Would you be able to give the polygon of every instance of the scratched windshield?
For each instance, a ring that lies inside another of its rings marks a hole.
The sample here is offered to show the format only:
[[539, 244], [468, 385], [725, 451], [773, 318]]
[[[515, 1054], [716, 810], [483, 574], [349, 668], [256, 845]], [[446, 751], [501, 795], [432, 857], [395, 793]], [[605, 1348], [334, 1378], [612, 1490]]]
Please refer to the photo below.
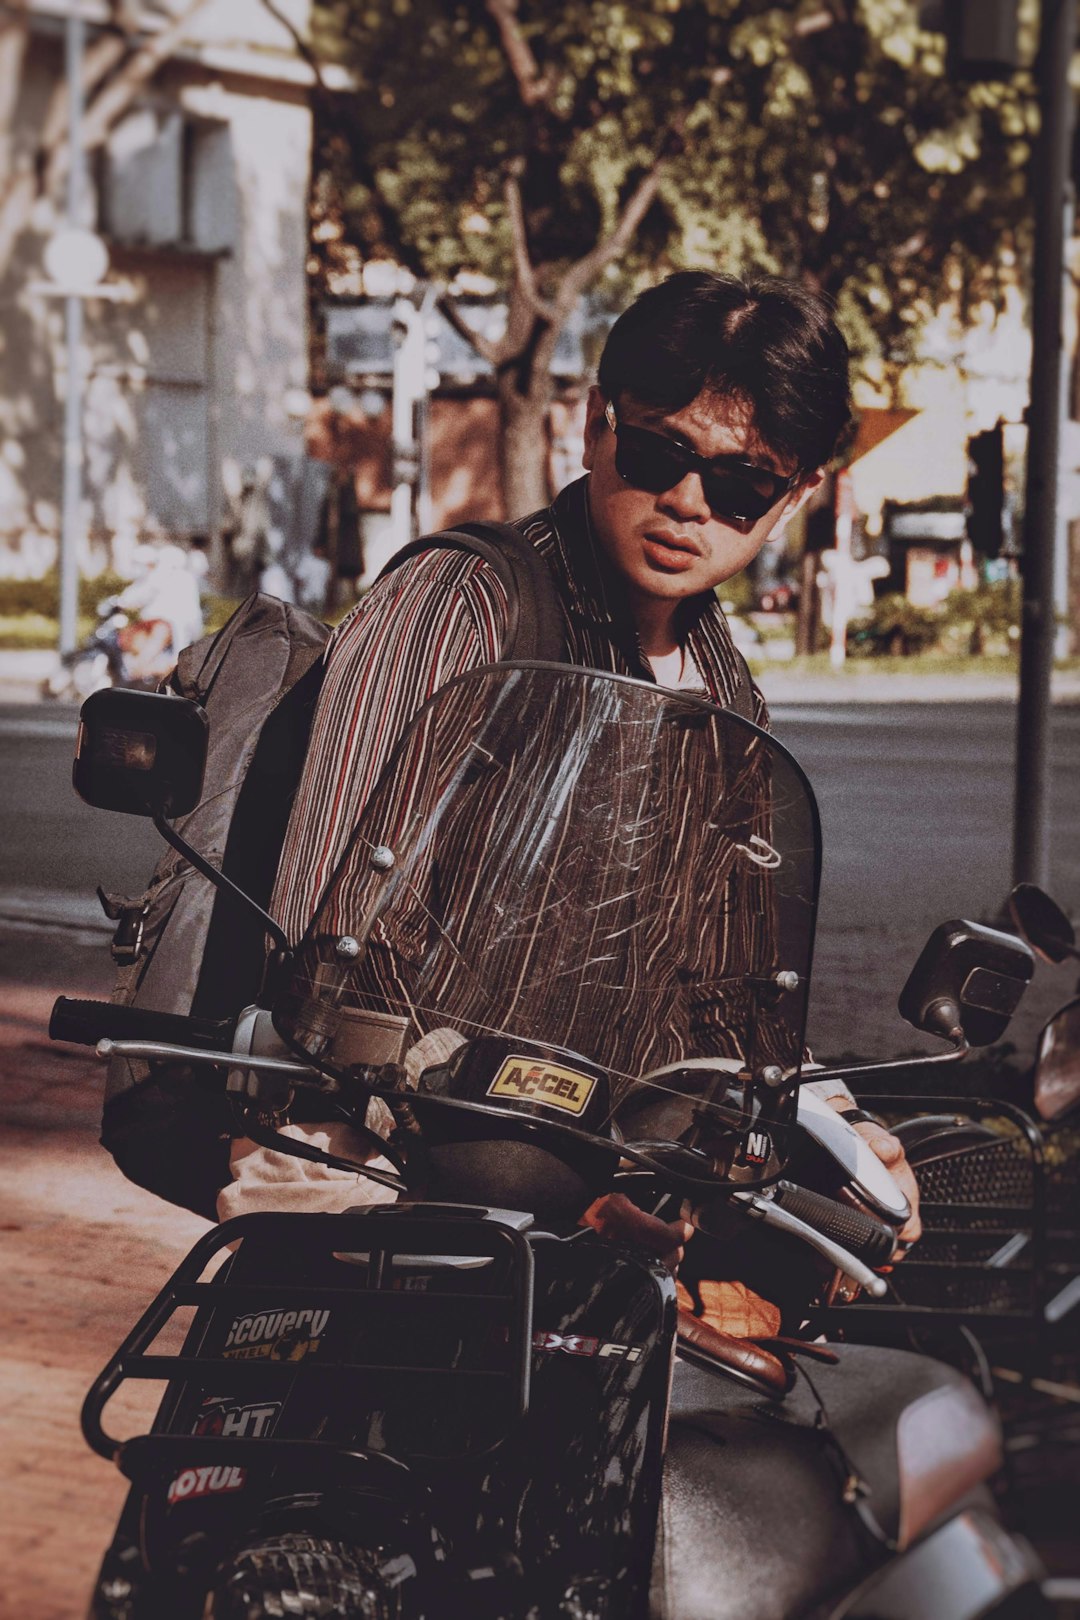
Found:
[[368, 1014], [401, 1030], [401, 1050], [437, 1028], [468, 1038], [493, 1033], [555, 1044], [602, 1066], [611, 1075], [613, 1107], [640, 1077], [689, 1059], [722, 1058], [751, 1076], [768, 1069], [775, 1086], [794, 1081], [802, 1058], [819, 864], [819, 834], [813, 797], [799, 767], [772, 738], [738, 717], [698, 699], [635, 680], [553, 666], [491, 666], [450, 683], [419, 713], [368, 803], [301, 946], [274, 1021], [295, 1048], [330, 1068], [347, 1066], [349, 1024]]

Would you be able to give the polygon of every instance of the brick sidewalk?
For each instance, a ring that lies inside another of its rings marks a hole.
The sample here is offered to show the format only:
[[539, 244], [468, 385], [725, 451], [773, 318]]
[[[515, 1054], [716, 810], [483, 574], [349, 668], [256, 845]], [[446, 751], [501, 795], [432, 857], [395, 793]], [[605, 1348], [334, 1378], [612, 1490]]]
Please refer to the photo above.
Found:
[[[6, 1463], [0, 1489], [0, 1566], [4, 1571], [0, 1614], [23, 1620], [69, 1620], [84, 1613], [98, 1564], [110, 1538], [126, 1489], [119, 1472], [87, 1449], [79, 1431], [79, 1410], [88, 1385], [206, 1223], [151, 1196], [124, 1180], [95, 1140], [102, 1070], [92, 1057], [48, 1046], [46, 1029], [51, 992], [5, 986], [0, 1023], [0, 1183], [4, 1187], [2, 1232], [6, 1351], [0, 1375], [0, 1451]], [[160, 1392], [153, 1384], [144, 1393], [151, 1404]]]

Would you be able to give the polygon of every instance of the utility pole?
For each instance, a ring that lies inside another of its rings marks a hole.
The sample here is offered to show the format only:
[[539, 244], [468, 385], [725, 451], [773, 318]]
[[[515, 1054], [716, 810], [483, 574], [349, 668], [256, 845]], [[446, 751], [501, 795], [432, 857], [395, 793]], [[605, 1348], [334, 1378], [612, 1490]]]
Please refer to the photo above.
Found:
[[1032, 296], [1032, 357], [1024, 537], [1021, 563], [1023, 594], [1017, 734], [1013, 862], [1013, 882], [1047, 883], [1049, 854], [1049, 790], [1050, 689], [1055, 639], [1054, 585], [1063, 384], [1063, 276], [1073, 110], [1069, 71], [1075, 46], [1077, 0], [1042, 0], [1038, 76], [1041, 128], [1032, 166], [1035, 237]]
[[433, 365], [439, 354], [431, 332], [437, 289], [430, 285], [425, 288], [418, 304], [406, 296], [399, 296], [394, 305], [392, 326], [394, 342], [392, 409], [393, 470], [392, 474], [391, 521], [394, 549], [400, 549], [430, 524], [431, 516], [427, 453], [427, 401], [432, 388], [438, 386], [439, 376]]
[[[60, 554], [59, 649], [61, 654], [72, 651], [76, 644], [82, 485], [82, 381], [81, 350], [83, 331], [83, 298], [73, 291], [65, 297], [66, 394], [64, 424], [62, 504]], [[82, 141], [84, 23], [80, 8], [70, 8], [66, 20], [65, 49], [69, 115], [69, 157], [66, 208], [66, 222], [70, 231], [81, 229], [85, 165]]]

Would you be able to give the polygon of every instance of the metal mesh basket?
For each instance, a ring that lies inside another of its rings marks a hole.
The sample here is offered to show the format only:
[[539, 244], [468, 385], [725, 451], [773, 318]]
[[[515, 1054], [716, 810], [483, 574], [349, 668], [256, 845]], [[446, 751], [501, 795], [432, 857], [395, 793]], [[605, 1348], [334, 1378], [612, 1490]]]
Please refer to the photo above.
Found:
[[[928, 1326], [962, 1318], [983, 1333], [1027, 1331], [1041, 1308], [1046, 1282], [1046, 1191], [1041, 1136], [1026, 1115], [1009, 1104], [989, 1099], [896, 1096], [870, 1098], [869, 1105], [889, 1124], [919, 1113], [941, 1116], [943, 1110], [955, 1110], [958, 1146], [951, 1151], [947, 1128], [940, 1134], [935, 1155], [913, 1166], [919, 1185], [923, 1238], [891, 1273], [892, 1303], [884, 1309], [907, 1314]], [[971, 1120], [983, 1129], [983, 1140], [972, 1140]]]

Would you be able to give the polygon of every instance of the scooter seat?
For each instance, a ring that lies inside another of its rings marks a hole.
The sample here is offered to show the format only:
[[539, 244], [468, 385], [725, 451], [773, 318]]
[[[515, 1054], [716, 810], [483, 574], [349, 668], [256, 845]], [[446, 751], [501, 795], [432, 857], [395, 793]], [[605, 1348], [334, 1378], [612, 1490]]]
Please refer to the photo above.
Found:
[[[652, 1620], [789, 1620], [849, 1591], [892, 1553], [907, 1547], [961, 1500], [967, 1500], [1001, 1463], [1000, 1435], [995, 1420], [970, 1384], [953, 1370], [916, 1354], [871, 1346], [837, 1346], [838, 1362], [809, 1369], [782, 1402], [771, 1401], [711, 1371], [676, 1361], [651, 1607]], [[855, 1507], [856, 1495], [866, 1511], [865, 1521]]]

